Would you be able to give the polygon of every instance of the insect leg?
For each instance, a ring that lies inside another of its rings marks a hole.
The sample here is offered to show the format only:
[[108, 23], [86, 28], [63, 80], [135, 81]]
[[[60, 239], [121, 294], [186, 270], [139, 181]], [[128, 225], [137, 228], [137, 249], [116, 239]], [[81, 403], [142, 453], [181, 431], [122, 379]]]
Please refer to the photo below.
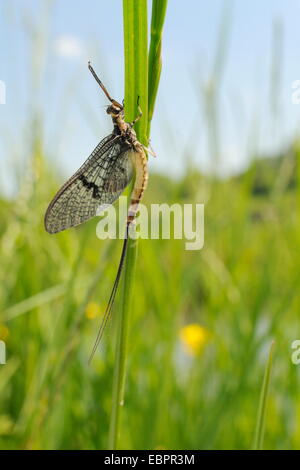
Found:
[[144, 150], [152, 156], [156, 158], [157, 156], [157, 155], [150, 144], [150, 142], [148, 147], [147, 147], [143, 145]]
[[137, 105], [139, 113], [139, 114], [130, 124], [132, 128], [137, 121], [138, 123], [138, 121], [142, 116], [143, 114], [141, 108], [139, 104], [139, 100], [140, 98], [138, 95]]

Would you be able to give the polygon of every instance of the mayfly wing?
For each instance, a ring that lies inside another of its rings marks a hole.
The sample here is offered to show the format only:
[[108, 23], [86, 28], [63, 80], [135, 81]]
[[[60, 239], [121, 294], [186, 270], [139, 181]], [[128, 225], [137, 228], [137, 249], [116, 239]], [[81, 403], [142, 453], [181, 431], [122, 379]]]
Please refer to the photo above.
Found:
[[45, 228], [50, 233], [56, 233], [66, 229], [80, 224], [98, 214], [99, 207], [112, 204], [120, 195], [132, 179], [133, 171], [133, 167], [131, 157], [131, 148], [120, 135], [111, 134], [100, 142], [86, 161], [72, 177], [65, 183], [52, 200], [47, 210], [45, 217]]

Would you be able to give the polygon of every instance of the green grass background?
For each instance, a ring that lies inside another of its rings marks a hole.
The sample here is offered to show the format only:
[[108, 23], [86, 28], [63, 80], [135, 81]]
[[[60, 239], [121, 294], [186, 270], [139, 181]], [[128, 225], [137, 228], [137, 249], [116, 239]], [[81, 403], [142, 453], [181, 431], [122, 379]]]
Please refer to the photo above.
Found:
[[[298, 238], [297, 193], [295, 189], [284, 191], [274, 199], [270, 194], [254, 195], [250, 175], [243, 175], [240, 180], [216, 181], [209, 185], [204, 177], [191, 170], [177, 183], [152, 173], [145, 201], [192, 202], [206, 201], [205, 230], [205, 248], [198, 252], [185, 252], [182, 240], [140, 240], [134, 300], [129, 337], [129, 355], [126, 394], [120, 442], [123, 448], [249, 448], [253, 439], [260, 391], [268, 349], [272, 340], [276, 341], [272, 379], [266, 422], [265, 448], [299, 448], [299, 368], [291, 363], [291, 342], [299, 337], [299, 266], [297, 262]], [[44, 155], [35, 155], [38, 163], [38, 180], [27, 186], [16, 201], [1, 200], [1, 321], [10, 331], [7, 341], [8, 363], [0, 368], [1, 413], [0, 418], [1, 448], [105, 448], [111, 407], [112, 371], [114, 360], [114, 319], [107, 331], [102, 345], [90, 368], [86, 363], [99, 321], [85, 317], [85, 307], [88, 301], [98, 302], [103, 310], [112, 284], [121, 248], [120, 241], [99, 241], [95, 236], [96, 219], [81, 227], [52, 237], [44, 232], [42, 217], [49, 198], [57, 186], [57, 180], [52, 182], [44, 162]], [[184, 324], [198, 322], [212, 333], [211, 341], [199, 356], [187, 357], [180, 344], [179, 331]], [[115, 317], [119, 309], [117, 300]]]
[[[300, 368], [291, 363], [291, 342], [299, 338], [299, 201], [298, 174], [300, 145], [291, 141], [290, 148], [275, 160], [254, 160], [247, 171], [239, 177], [220, 180], [200, 174], [195, 168], [188, 166], [178, 181], [154, 173], [155, 161], [151, 158], [151, 173], [144, 203], [205, 203], [205, 245], [204, 250], [187, 252], [181, 240], [140, 240], [134, 283], [133, 307], [130, 320], [125, 405], [122, 413], [119, 446], [125, 449], [246, 449], [252, 447], [265, 367], [271, 342], [275, 341], [272, 375], [266, 412], [264, 449], [298, 449], [300, 441]], [[114, 315], [98, 353], [89, 367], [87, 363], [100, 318], [90, 319], [86, 316], [86, 306], [95, 301], [103, 312], [114, 278], [121, 250], [121, 241], [100, 241], [95, 237], [96, 219], [79, 227], [53, 237], [44, 232], [43, 216], [48, 203], [62, 181], [52, 168], [43, 150], [43, 132], [33, 123], [30, 141], [30, 160], [14, 199], [0, 199], [0, 282], [1, 332], [7, 344], [8, 364], [0, 366], [0, 447], [16, 449], [106, 449], [112, 401], [112, 380], [115, 355], [115, 326], [120, 304], [120, 295], [114, 309]], [[189, 356], [185, 352], [180, 339], [180, 328], [189, 323], [199, 323], [211, 333], [210, 340], [199, 355]], [[214, 145], [218, 144], [214, 126], [217, 116], [210, 96], [208, 100], [208, 132]], [[28, 118], [34, 123], [36, 118], [34, 114]], [[187, 152], [181, 158], [190, 161]]]

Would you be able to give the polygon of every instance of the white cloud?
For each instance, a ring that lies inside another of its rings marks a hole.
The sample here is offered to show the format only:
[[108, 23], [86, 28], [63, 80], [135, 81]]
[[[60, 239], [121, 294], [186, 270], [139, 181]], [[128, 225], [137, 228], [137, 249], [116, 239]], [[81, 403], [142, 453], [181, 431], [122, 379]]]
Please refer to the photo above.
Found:
[[70, 59], [76, 58], [81, 56], [83, 52], [83, 47], [80, 41], [76, 37], [72, 36], [62, 36], [58, 38], [57, 38], [55, 42], [55, 50], [58, 55], [63, 57], [72, 58]]

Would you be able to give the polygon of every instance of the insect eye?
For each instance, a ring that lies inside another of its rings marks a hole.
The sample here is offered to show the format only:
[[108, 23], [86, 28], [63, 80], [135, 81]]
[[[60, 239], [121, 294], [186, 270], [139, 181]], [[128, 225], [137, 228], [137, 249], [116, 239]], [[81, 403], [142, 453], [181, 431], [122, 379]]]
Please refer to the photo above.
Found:
[[108, 107], [106, 111], [108, 115], [109, 114], [119, 115], [117, 114], [119, 114], [121, 110], [118, 108], [112, 105]]

